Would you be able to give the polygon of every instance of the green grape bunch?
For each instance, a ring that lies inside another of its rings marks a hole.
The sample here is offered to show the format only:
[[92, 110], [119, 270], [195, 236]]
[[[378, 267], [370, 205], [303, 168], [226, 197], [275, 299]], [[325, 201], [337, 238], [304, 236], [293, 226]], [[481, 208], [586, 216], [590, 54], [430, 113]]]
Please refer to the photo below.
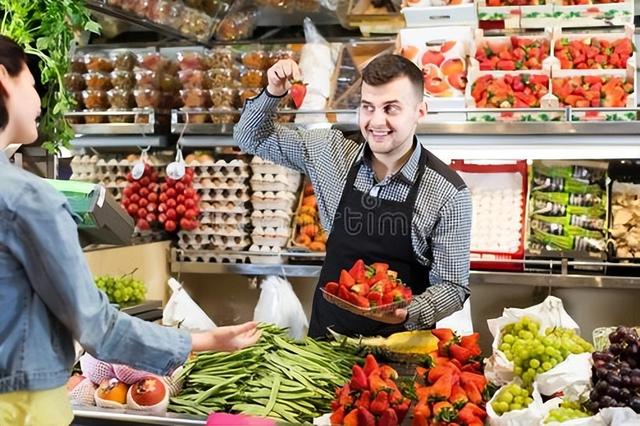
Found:
[[95, 279], [96, 286], [102, 291], [105, 292], [110, 302], [116, 304], [123, 306], [127, 306], [137, 304], [143, 302], [146, 297], [146, 288], [143, 282], [132, 277], [132, 273], [121, 277], [105, 276], [100, 276]]
[[517, 384], [514, 383], [507, 385], [500, 389], [491, 405], [496, 414], [501, 415], [507, 412], [519, 410], [527, 408], [533, 401], [531, 394], [529, 389], [522, 387]]
[[532, 385], [537, 375], [548, 371], [564, 360], [571, 354], [576, 354], [593, 351], [591, 344], [576, 334], [574, 330], [557, 327], [546, 328], [544, 335], [540, 333], [540, 322], [525, 316], [515, 323], [509, 324], [502, 329], [499, 348], [514, 365], [514, 374], [522, 379], [523, 385], [527, 387]]
[[580, 403], [576, 401], [563, 401], [558, 408], [550, 410], [544, 422], [546, 424], [555, 422], [562, 423], [573, 419], [590, 417], [592, 415], [587, 412], [582, 408]]

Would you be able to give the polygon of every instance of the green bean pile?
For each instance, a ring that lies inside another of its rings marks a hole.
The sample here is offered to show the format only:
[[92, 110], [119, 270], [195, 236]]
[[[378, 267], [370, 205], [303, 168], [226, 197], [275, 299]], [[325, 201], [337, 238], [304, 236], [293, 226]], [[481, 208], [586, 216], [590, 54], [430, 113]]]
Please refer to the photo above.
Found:
[[212, 412], [227, 412], [261, 416], [296, 423], [309, 422], [314, 418], [329, 411], [335, 390], [350, 379], [352, 366], [363, 359], [356, 356], [357, 348], [334, 342], [322, 342], [307, 338], [300, 342], [288, 338], [285, 330], [272, 326], [261, 326], [263, 337], [257, 345], [233, 353], [215, 352], [201, 353], [186, 363], [183, 375], [185, 379], [183, 390], [179, 396], [171, 399], [170, 411], [205, 416]]

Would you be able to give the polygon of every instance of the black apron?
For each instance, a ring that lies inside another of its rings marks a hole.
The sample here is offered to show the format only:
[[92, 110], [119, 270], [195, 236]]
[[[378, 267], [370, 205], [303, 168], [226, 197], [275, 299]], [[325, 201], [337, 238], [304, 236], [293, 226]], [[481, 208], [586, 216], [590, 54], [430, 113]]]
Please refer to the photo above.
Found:
[[407, 331], [402, 324], [387, 324], [356, 315], [327, 302], [319, 289], [330, 281], [338, 282], [341, 269], [348, 270], [358, 259], [362, 259], [368, 265], [378, 261], [389, 264], [390, 269], [398, 272], [398, 277], [412, 289], [413, 294], [422, 294], [428, 286], [429, 268], [418, 262], [414, 253], [411, 234], [414, 206], [417, 196], [420, 182], [426, 168], [427, 152], [423, 147], [421, 151], [418, 174], [404, 202], [384, 200], [359, 191], [353, 186], [360, 166], [355, 164], [351, 167], [337, 211], [327, 244], [326, 257], [314, 295], [309, 331], [309, 337], [318, 338], [327, 336], [327, 326], [344, 335], [385, 336], [401, 331]]

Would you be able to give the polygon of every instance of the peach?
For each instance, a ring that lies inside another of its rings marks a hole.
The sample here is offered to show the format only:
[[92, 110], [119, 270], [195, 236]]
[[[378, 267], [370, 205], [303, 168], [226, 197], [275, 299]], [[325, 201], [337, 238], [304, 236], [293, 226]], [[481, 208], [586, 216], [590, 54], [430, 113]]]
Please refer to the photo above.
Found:
[[447, 60], [443, 62], [440, 68], [443, 74], [447, 76], [465, 71], [465, 65], [464, 61], [460, 58], [447, 59]]

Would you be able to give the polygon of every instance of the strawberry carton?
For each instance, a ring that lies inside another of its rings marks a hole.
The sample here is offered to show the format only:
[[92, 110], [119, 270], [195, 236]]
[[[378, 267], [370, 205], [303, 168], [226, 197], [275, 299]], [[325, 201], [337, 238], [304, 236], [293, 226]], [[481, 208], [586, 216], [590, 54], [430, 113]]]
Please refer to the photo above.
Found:
[[[469, 71], [469, 83], [467, 87], [467, 108], [479, 110], [476, 112], [468, 112], [468, 121], [548, 121], [561, 119], [563, 113], [559, 108], [557, 98], [550, 93], [550, 70], [525, 71], [480, 71], [474, 68]], [[492, 111], [482, 112], [483, 109], [489, 110], [506, 109], [505, 113]], [[525, 109], [530, 111], [508, 111], [514, 109], [521, 110]]]
[[485, 37], [483, 30], [477, 29], [475, 33], [475, 43], [471, 44], [470, 59], [470, 68], [475, 68], [481, 71], [492, 71], [541, 70], [549, 67], [550, 50], [552, 35], [550, 29], [543, 33], [524, 36], [513, 35], [509, 36]]
[[476, 10], [473, 0], [404, 0], [401, 11], [403, 15], [408, 28], [459, 25], [465, 25], [476, 27], [478, 22]]
[[571, 27], [601, 27], [622, 26], [634, 23], [634, 0], [613, 1], [593, 0], [555, 0], [554, 11], [554, 15], [555, 21], [554, 26], [566, 28]]
[[399, 33], [396, 43], [397, 52], [409, 59], [422, 69], [424, 77], [424, 97], [429, 110], [433, 112], [455, 109], [464, 109], [465, 101], [465, 91], [467, 83], [467, 58], [473, 35], [470, 27], [445, 27], [437, 28], [405, 29]]
[[633, 42], [635, 29], [633, 25], [626, 25], [623, 32], [609, 32], [581, 34], [563, 32], [562, 28], [555, 28], [553, 35], [551, 66], [554, 70], [565, 69], [621, 69], [628, 70], [630, 74], [635, 74], [636, 62], [635, 48]]
[[324, 299], [331, 303], [357, 315], [366, 316], [393, 311], [407, 306], [412, 301], [412, 293], [411, 288], [405, 285], [398, 277], [396, 272], [389, 269], [389, 264], [375, 263], [371, 265], [365, 265], [364, 261], [360, 259], [348, 270], [342, 270], [338, 281], [325, 284], [321, 289]]
[[556, 69], [553, 74], [551, 85], [553, 94], [558, 100], [561, 107], [569, 107], [578, 109], [578, 111], [571, 111], [572, 120], [595, 121], [628, 121], [637, 119], [635, 109], [637, 104], [635, 71], [633, 74], [628, 70], [611, 69], [607, 70], [594, 69], [580, 70], [570, 70]]
[[[482, 27], [488, 26], [494, 28], [496, 23], [505, 29], [518, 29], [523, 27], [523, 15], [532, 16], [549, 19], [553, 17], [553, 7], [552, 0], [480, 0], [478, 3], [478, 16]], [[537, 28], [543, 28], [547, 25], [542, 25]]]

